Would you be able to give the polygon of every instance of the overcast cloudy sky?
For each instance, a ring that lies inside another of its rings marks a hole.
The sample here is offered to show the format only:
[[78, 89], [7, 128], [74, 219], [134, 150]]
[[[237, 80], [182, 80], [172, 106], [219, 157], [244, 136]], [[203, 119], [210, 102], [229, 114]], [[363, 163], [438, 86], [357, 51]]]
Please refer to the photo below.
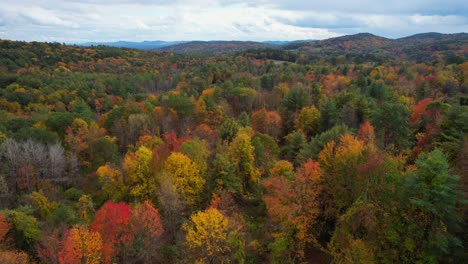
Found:
[[76, 43], [92, 41], [143, 40], [275, 40], [322, 39], [341, 35], [368, 32], [386, 37], [395, 38], [423, 32], [440, 32], [445, 33], [468, 32], [468, 5], [466, 0], [395, 0], [389, 1], [367, 0], [257, 0], [172, 0], [168, 1], [160, 0], [0, 0], [0, 39]]

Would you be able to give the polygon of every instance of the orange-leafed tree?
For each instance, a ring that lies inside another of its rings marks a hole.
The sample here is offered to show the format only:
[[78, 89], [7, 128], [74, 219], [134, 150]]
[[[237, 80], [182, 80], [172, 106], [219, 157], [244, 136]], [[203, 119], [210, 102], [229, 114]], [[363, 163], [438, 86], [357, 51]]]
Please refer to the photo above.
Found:
[[206, 140], [208, 143], [213, 144], [216, 142], [217, 135], [215, 131], [208, 125], [204, 123], [202, 123], [195, 128], [192, 134], [193, 134], [194, 137], [197, 137], [203, 140]]
[[[296, 173], [294, 179], [290, 180], [284, 177], [271, 177], [263, 183], [266, 193], [263, 198], [265, 202], [268, 214], [273, 223], [278, 223], [277, 233], [272, 235], [277, 238], [284, 239], [285, 236], [294, 241], [291, 250], [300, 257], [304, 257], [304, 249], [307, 244], [315, 242], [320, 230], [317, 224], [317, 218], [321, 212], [321, 204], [319, 197], [323, 190], [323, 173], [318, 162], [309, 159]], [[279, 255], [287, 255], [292, 253], [279, 249]], [[276, 240], [273, 245], [278, 244]], [[282, 261], [287, 261], [284, 257]]]
[[299, 240], [307, 243], [310, 242], [316, 242], [316, 236], [317, 230], [314, 230], [317, 218], [320, 212], [320, 204], [319, 197], [321, 194], [323, 187], [323, 174], [319, 163], [310, 159], [298, 169], [293, 186], [294, 198], [297, 204], [296, 211], [296, 217], [294, 218], [294, 222], [297, 227], [298, 231], [296, 235]]
[[125, 256], [125, 249], [129, 247], [132, 243], [134, 238], [134, 234], [130, 228], [130, 224], [132, 216], [132, 209], [128, 204], [121, 202], [116, 204], [111, 201], [107, 201], [96, 213], [95, 219], [91, 225], [91, 230], [100, 234], [103, 241], [102, 249], [103, 247], [103, 258], [105, 263], [109, 263], [114, 259], [119, 257], [123, 259]]
[[292, 222], [291, 205], [293, 201], [294, 197], [292, 190], [292, 184], [287, 178], [281, 177], [271, 177], [263, 182], [263, 186], [265, 189], [266, 194], [263, 197], [269, 217], [275, 222], [279, 223], [282, 225], [287, 225]]
[[281, 116], [275, 111], [267, 111], [266, 109], [262, 109], [257, 111], [252, 114], [252, 127], [257, 131], [261, 133], [268, 134], [274, 138], [278, 138], [281, 134], [282, 130], [282, 123]]
[[357, 138], [369, 144], [374, 144], [375, 138], [375, 131], [374, 127], [370, 124], [370, 122], [366, 120], [366, 121], [363, 122], [359, 128], [357, 134]]
[[101, 237], [98, 232], [90, 231], [86, 227], [82, 226], [75, 226], [66, 232], [60, 246], [60, 251], [58, 255], [58, 259], [60, 264], [80, 264], [84, 263], [89, 264], [97, 264], [102, 263], [102, 246], [103, 246]]
[[139, 233], [147, 235], [152, 238], [160, 237], [164, 231], [161, 218], [158, 209], [155, 208], [150, 201], [146, 200], [142, 204], [138, 204], [132, 212], [132, 219], [131, 221], [132, 227], [135, 233], [139, 234]]
[[133, 243], [134, 252], [137, 259], [144, 263], [154, 263], [158, 257], [159, 247], [161, 245], [160, 238], [164, 231], [161, 217], [158, 210], [153, 206], [151, 202], [147, 200], [140, 204], [136, 205], [132, 212], [132, 217], [130, 222], [132, 231], [135, 236]]
[[25, 252], [19, 251], [3, 251], [1, 252], [0, 253], [0, 263], [9, 264], [26, 264], [33, 263], [30, 258]]
[[433, 101], [431, 98], [425, 98], [417, 103], [414, 107], [411, 114], [410, 119], [411, 122], [413, 123], [421, 121], [421, 119], [426, 110], [427, 106]]
[[88, 140], [89, 128], [88, 123], [84, 120], [80, 118], [75, 118], [72, 123], [71, 126], [67, 127], [65, 131], [66, 133], [64, 139], [65, 144], [69, 147], [71, 151], [78, 154], [88, 147]]
[[10, 231], [12, 227], [11, 223], [8, 222], [5, 214], [1, 213], [3, 214], [0, 214], [0, 247], [4, 247], [6, 242], [7, 242], [7, 235], [9, 231]]

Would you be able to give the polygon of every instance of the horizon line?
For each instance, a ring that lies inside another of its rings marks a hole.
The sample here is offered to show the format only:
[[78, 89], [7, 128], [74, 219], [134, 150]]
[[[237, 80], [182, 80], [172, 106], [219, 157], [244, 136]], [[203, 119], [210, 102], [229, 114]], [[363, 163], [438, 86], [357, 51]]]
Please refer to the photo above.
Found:
[[368, 32], [361, 32], [353, 34], [344, 34], [339, 36], [327, 38], [319, 39], [291, 39], [293, 40], [281, 39], [254, 40], [224, 39], [202, 39], [180, 40], [161, 40], [163, 39], [148, 40], [148, 39], [139, 41], [137, 40], [123, 40], [125, 39], [114, 40], [94, 41], [92, 40], [76, 42], [70, 41], [52, 41], [30, 40], [10, 39], [6, 39], [0, 38], [0, 40], [16, 41], [21, 42], [28, 42], [51, 43], [57, 43], [69, 45], [98, 44], [112, 43], [123, 42], [140, 43], [149, 42], [186, 42], [231, 42], [235, 41], [240, 42], [255, 42], [259, 43], [268, 42], [284, 42], [307, 41], [319, 41], [337, 38], [348, 36], [353, 36], [363, 34], [367, 34], [383, 38], [395, 40], [423, 34], [436, 34], [447, 35], [464, 34], [468, 34], [467, 32], [445, 33], [438, 32], [432, 31], [427, 32], [423, 32], [395, 38], [391, 37], [387, 37]]

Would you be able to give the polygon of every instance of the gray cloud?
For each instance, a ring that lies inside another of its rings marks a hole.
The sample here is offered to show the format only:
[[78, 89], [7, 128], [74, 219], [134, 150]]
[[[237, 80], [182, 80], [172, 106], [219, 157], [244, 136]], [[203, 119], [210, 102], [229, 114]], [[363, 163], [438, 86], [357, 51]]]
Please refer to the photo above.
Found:
[[314, 13], [310, 15], [307, 13], [304, 17], [282, 18], [278, 18], [279, 21], [294, 26], [309, 28], [327, 28], [345, 34], [363, 32], [370, 32], [381, 35], [385, 35], [389, 37], [399, 37], [411, 34], [430, 31], [439, 31], [449, 33], [465, 31], [468, 29], [468, 17], [457, 15], [431, 15], [409, 14], [398, 14], [394, 15], [380, 14], [352, 14], [332, 13]]
[[270, 1], [260, 0], [263, 5], [274, 5], [277, 9], [287, 10], [318, 11], [326, 12], [357, 13], [388, 14], [412, 14], [416, 13], [430, 15], [438, 14], [443, 15], [453, 14], [464, 15], [468, 14], [468, 6], [465, 0], [395, 0], [389, 1], [367, 0], [335, 0], [319, 1], [311, 0], [307, 1], [295, 0], [274, 0]]
[[242, 32], [247, 34], [254, 33], [252, 29], [256, 28], [255, 27], [255, 25], [249, 24], [243, 24], [238, 22], [234, 22], [233, 25], [234, 28]]
[[314, 15], [307, 15], [303, 17], [295, 18], [292, 19], [288, 18], [278, 18], [278, 20], [286, 24], [300, 27], [311, 28], [323, 28], [336, 29], [357, 28], [361, 28], [366, 26], [366, 22], [356, 16], [345, 14], [316, 14]]

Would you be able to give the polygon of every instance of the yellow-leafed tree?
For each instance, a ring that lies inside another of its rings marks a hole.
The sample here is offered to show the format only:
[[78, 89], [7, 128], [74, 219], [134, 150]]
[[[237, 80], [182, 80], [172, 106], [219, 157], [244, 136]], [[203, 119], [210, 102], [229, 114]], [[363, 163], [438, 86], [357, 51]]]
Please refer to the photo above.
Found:
[[228, 156], [235, 165], [235, 174], [241, 177], [241, 181], [243, 186], [244, 193], [248, 190], [255, 190], [260, 179], [261, 174], [259, 170], [255, 166], [254, 146], [252, 145], [251, 136], [252, 130], [249, 128], [241, 128], [238, 133], [229, 146], [228, 151]]
[[204, 211], [201, 211], [191, 216], [190, 223], [183, 226], [186, 233], [185, 242], [188, 249], [198, 253], [198, 258], [197, 262], [202, 263], [220, 263], [228, 257], [230, 250], [228, 239], [229, 224], [227, 218], [215, 208], [210, 208]]
[[156, 179], [151, 167], [152, 155], [152, 151], [145, 146], [141, 146], [135, 153], [127, 153], [124, 160], [123, 164], [123, 168], [127, 176], [127, 183], [130, 188], [130, 195], [141, 200], [150, 199], [154, 193], [156, 189]]
[[319, 110], [316, 107], [313, 106], [309, 107], [304, 107], [300, 112], [295, 121], [295, 128], [298, 130], [302, 130], [305, 134], [310, 136], [315, 134], [319, 131], [321, 115]]
[[127, 191], [127, 187], [125, 185], [123, 181], [123, 176], [120, 170], [114, 168], [109, 164], [105, 164], [107, 165], [101, 166], [97, 169], [96, 173], [102, 186], [102, 194], [108, 198], [116, 202], [120, 201], [125, 195]]
[[196, 164], [185, 155], [179, 152], [173, 152], [166, 161], [165, 165], [165, 169], [168, 174], [172, 179], [177, 191], [183, 194], [188, 205], [195, 205], [199, 199], [201, 191], [202, 191], [205, 183], [205, 179], [201, 175], [199, 170]]

